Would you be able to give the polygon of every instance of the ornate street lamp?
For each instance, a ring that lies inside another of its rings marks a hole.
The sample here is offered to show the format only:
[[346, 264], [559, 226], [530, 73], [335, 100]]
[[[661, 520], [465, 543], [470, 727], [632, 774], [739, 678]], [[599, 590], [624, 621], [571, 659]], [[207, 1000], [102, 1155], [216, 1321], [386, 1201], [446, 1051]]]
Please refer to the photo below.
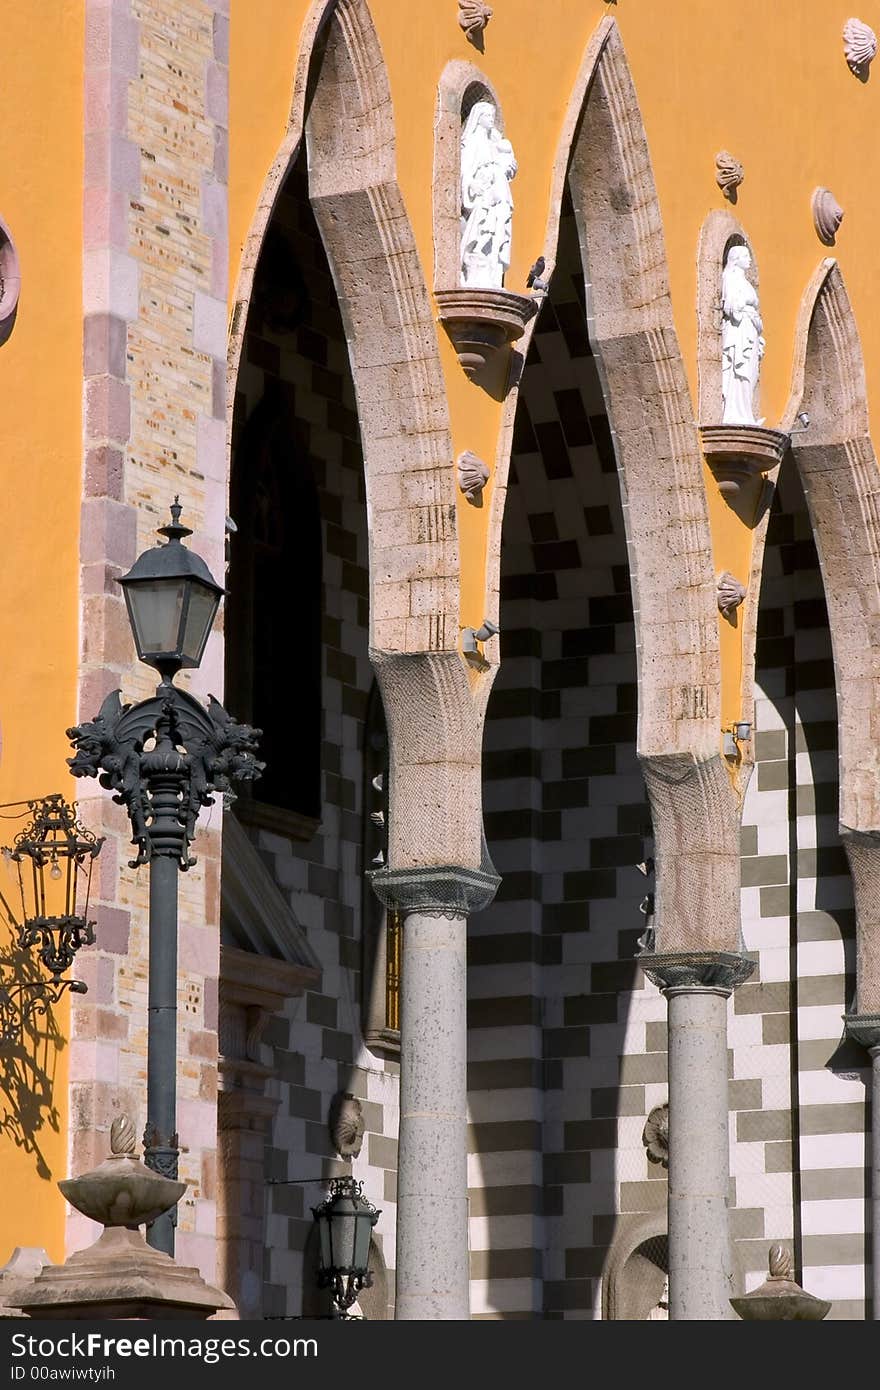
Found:
[[183, 538], [192, 534], [190, 529], [180, 524], [181, 505], [176, 497], [171, 509], [172, 522], [157, 531], [169, 541], [142, 553], [127, 574], [120, 579], [140, 660], [156, 668], [164, 679], [171, 680], [180, 668], [198, 668], [224, 590], [213, 578], [204, 561], [182, 544]]
[[[198, 667], [223, 592], [202, 560], [181, 543], [192, 532], [180, 524], [181, 506], [175, 497], [170, 523], [158, 531], [168, 542], [141, 555], [121, 581], [139, 656], [162, 676], [154, 697], [132, 705], [122, 705], [118, 689], [107, 696], [96, 719], [67, 731], [77, 755], [68, 760], [73, 776], [98, 776], [100, 782], [128, 812], [138, 853], [129, 867], [150, 864], [147, 1118], [144, 1141], [146, 1164], [165, 1177], [177, 1180], [179, 1151], [176, 1124], [177, 891], [179, 874], [196, 862], [189, 854], [200, 809], [212, 805], [214, 792], [233, 799], [231, 782], [257, 778], [265, 765], [254, 756], [260, 731], [236, 722], [212, 696], [207, 708], [172, 682], [179, 669]], [[174, 1210], [159, 1217], [148, 1229], [150, 1246], [174, 1254]]]
[[105, 841], [78, 823], [75, 804], [70, 804], [58, 793], [26, 803], [32, 819], [2, 852], [14, 889], [7, 891], [16, 903], [15, 907], [0, 888], [0, 900], [20, 953], [36, 948], [37, 960], [50, 978], [11, 978], [0, 985], [0, 1041], [9, 1042], [17, 1033], [23, 1023], [57, 1003], [66, 989], [74, 993], [86, 993], [86, 983], [65, 977], [80, 947], [94, 943], [94, 922], [89, 919], [89, 902], [93, 864]]
[[381, 1214], [362, 1194], [362, 1184], [348, 1175], [331, 1180], [329, 1197], [319, 1207], [311, 1209], [319, 1230], [319, 1258], [318, 1279], [319, 1287], [330, 1287], [333, 1306], [332, 1318], [348, 1319], [348, 1311], [362, 1290], [372, 1285], [372, 1273], [369, 1268], [369, 1255], [372, 1230]]

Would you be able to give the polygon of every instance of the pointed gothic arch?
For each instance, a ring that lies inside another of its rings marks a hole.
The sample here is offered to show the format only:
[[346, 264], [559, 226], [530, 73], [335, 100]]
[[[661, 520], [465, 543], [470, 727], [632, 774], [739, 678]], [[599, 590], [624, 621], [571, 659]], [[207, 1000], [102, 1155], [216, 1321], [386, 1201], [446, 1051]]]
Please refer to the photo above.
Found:
[[803, 487], [820, 562], [831, 631], [839, 722], [840, 832], [848, 854], [856, 900], [857, 932], [857, 1013], [874, 1013], [880, 1006], [880, 900], [876, 887], [880, 861], [880, 534], [880, 472], [869, 430], [865, 373], [857, 324], [838, 261], [828, 257], [818, 268], [804, 294], [798, 328], [792, 390], [786, 417], [792, 423], [799, 411], [809, 414], [809, 429], [792, 436], [792, 448]]
[[[657, 839], [667, 846], [658, 863], [657, 893], [658, 949], [738, 949], [740, 941], [738, 831], [739, 803], [720, 753], [721, 675], [714, 571], [702, 455], [693, 406], [673, 320], [661, 217], [644, 126], [618, 25], [606, 17], [589, 43], [564, 122], [551, 187], [544, 260], [553, 267], [564, 184], [568, 181], [577, 222], [586, 285], [590, 338], [599, 368], [616, 457], [625, 518], [636, 627], [638, 683], [638, 751], [648, 787]], [[511, 392], [496, 467], [488, 552], [489, 612], [497, 615], [501, 526], [516, 401]], [[715, 903], [711, 922], [693, 904], [707, 899]]]
[[228, 437], [231, 433], [236, 379], [256, 266], [279, 191], [305, 139], [309, 154], [310, 197], [334, 280], [345, 325], [363, 447], [370, 532], [370, 645], [388, 652], [455, 651], [458, 639], [458, 548], [452, 446], [433, 315], [410, 224], [396, 178], [393, 114], [385, 64], [366, 0], [315, 0], [304, 26], [287, 132], [266, 181], [243, 253], [229, 335], [227, 397]]

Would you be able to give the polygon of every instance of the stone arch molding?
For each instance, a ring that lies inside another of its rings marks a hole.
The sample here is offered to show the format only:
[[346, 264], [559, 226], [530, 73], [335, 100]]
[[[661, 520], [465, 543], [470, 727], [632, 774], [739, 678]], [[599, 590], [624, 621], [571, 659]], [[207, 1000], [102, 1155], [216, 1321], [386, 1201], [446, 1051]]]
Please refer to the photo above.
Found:
[[[739, 949], [739, 799], [720, 754], [721, 678], [714, 571], [700, 440], [673, 319], [661, 217], [644, 126], [618, 25], [605, 17], [588, 44], [564, 123], [552, 179], [544, 258], [553, 267], [564, 183], [569, 182], [584, 266], [589, 324], [617, 458], [634, 600], [639, 698], [637, 745], [651, 802], [657, 846], [656, 950]], [[487, 581], [490, 614], [497, 616], [501, 530], [516, 394], [511, 392], [495, 474]], [[698, 909], [706, 900], [714, 903], [711, 914]]]
[[809, 430], [792, 435], [792, 449], [803, 487], [822, 572], [832, 643], [839, 719], [840, 831], [852, 870], [857, 922], [857, 1014], [880, 1012], [880, 680], [880, 473], [869, 429], [865, 372], [857, 325], [838, 261], [828, 257], [819, 266], [804, 294], [797, 332], [792, 392], [785, 415], [789, 426], [801, 410], [810, 416]]
[[662, 1244], [667, 1238], [667, 1216], [665, 1210], [644, 1215], [622, 1217], [603, 1272], [602, 1281], [602, 1320], [643, 1320], [659, 1298], [668, 1269], [668, 1253], [665, 1265], [656, 1263]]
[[452, 444], [433, 315], [410, 224], [396, 178], [393, 113], [385, 65], [366, 0], [315, 0], [304, 24], [287, 132], [266, 180], [242, 256], [229, 337], [227, 395], [227, 467], [229, 458], [235, 385], [257, 261], [280, 188], [305, 139], [308, 151], [310, 197], [338, 293], [348, 344], [364, 453], [370, 548], [370, 643], [389, 652], [455, 652], [458, 640], [459, 564]]

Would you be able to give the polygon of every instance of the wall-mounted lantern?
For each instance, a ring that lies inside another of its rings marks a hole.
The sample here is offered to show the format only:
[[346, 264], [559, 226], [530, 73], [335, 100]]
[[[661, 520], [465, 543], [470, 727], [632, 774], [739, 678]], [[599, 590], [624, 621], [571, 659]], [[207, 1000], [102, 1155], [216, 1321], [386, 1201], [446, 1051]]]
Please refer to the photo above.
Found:
[[333, 1304], [333, 1318], [348, 1319], [348, 1311], [363, 1289], [371, 1286], [372, 1275], [368, 1265], [372, 1230], [381, 1214], [362, 1194], [362, 1184], [348, 1175], [331, 1180], [329, 1197], [318, 1207], [312, 1209], [319, 1233], [319, 1257], [318, 1280], [320, 1287], [330, 1287]]

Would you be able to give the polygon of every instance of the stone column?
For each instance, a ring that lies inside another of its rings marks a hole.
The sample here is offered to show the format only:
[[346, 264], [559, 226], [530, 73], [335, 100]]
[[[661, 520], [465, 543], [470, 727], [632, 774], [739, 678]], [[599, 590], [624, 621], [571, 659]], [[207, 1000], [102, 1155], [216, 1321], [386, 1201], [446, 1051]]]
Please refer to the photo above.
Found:
[[701, 757], [682, 752], [639, 755], [651, 804], [655, 847], [656, 896], [645, 952], [636, 957], [648, 978], [660, 988], [668, 1002], [669, 1112], [668, 1226], [671, 1320], [731, 1320], [731, 1257], [728, 1212], [729, 1188], [727, 1001], [733, 989], [753, 972], [755, 964], [742, 953], [739, 846], [741, 805], [749, 768], [740, 769], [738, 791], [719, 755]]
[[731, 993], [754, 970], [754, 963], [737, 953], [717, 952], [640, 955], [642, 970], [662, 991], [668, 1002], [669, 1116], [668, 1233], [671, 1320], [730, 1320], [733, 1316], [729, 1301], [732, 1289], [729, 1219], [729, 1169], [727, 1043], [727, 1001]]
[[373, 876], [373, 885], [384, 904], [398, 909], [404, 918], [401, 991], [401, 1064], [398, 1172], [395, 1318], [402, 1320], [465, 1320], [469, 1318], [469, 1278], [467, 1212], [466, 939], [467, 913], [489, 905], [500, 881], [492, 874], [449, 865], [417, 871], [381, 871]]
[[466, 1319], [469, 1315], [469, 1280], [467, 1235], [466, 918], [492, 901], [500, 880], [492, 871], [482, 834], [481, 759], [483, 721], [494, 669], [484, 660], [479, 670], [469, 667], [458, 650], [396, 654], [370, 649], [387, 719], [389, 752], [387, 865], [370, 876], [379, 899], [403, 917], [401, 992], [401, 1077], [398, 1170], [396, 1318], [404, 1320]]

